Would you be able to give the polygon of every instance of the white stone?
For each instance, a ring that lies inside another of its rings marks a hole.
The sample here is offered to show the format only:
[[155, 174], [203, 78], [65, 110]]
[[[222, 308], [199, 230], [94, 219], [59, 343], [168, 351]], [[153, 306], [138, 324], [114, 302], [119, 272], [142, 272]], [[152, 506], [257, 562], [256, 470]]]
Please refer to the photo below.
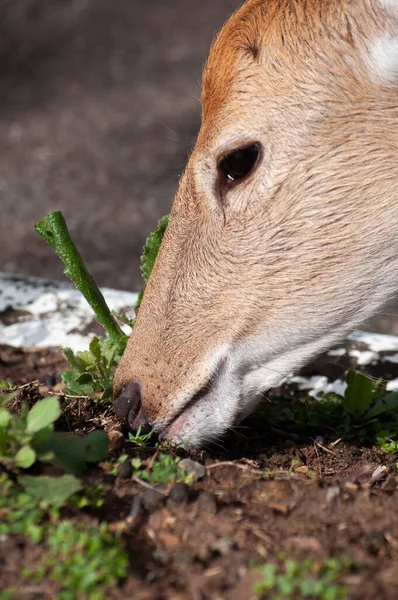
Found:
[[[7, 326], [0, 322], [0, 343], [8, 344], [17, 347], [44, 347], [49, 346], [62, 347], [66, 346], [71, 347], [74, 351], [86, 349], [94, 334], [84, 331], [94, 318], [92, 310], [83, 297], [70, 283], [27, 277], [21, 277], [0, 273], [0, 313], [11, 306], [14, 310], [26, 311], [26, 315], [16, 322]], [[104, 288], [102, 292], [110, 309], [117, 311], [125, 310], [133, 317], [132, 311], [137, 299], [137, 294]], [[131, 330], [126, 326], [122, 326], [126, 334]]]

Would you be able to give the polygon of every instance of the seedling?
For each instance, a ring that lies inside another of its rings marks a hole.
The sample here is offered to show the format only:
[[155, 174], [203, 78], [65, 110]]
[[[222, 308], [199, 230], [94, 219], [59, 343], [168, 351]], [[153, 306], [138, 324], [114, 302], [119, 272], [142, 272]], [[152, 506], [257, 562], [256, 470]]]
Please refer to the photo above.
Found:
[[[311, 558], [307, 558], [301, 563], [288, 559], [284, 559], [279, 569], [275, 564], [267, 564], [260, 567], [254, 567], [261, 577], [260, 581], [256, 582], [253, 590], [262, 598], [269, 597], [273, 600], [286, 600], [296, 598], [315, 598], [323, 600], [336, 600], [347, 597], [346, 589], [338, 582], [342, 569], [342, 565], [337, 559], [331, 558], [320, 564], [315, 562]], [[266, 592], [273, 592], [272, 597]]]
[[107, 598], [106, 591], [117, 585], [118, 581], [125, 576], [128, 566], [128, 557], [121, 547], [119, 540], [110, 534], [105, 523], [100, 526], [77, 524], [67, 521], [63, 521], [56, 525], [48, 528], [46, 539], [47, 550], [43, 555], [39, 566], [33, 570], [24, 569], [23, 577], [39, 581], [46, 576], [60, 585], [61, 590], [57, 597], [61, 600], [73, 600], [77, 597], [82, 596], [89, 599], [101, 600]]
[[147, 447], [150, 445], [150, 441], [153, 435], [154, 431], [153, 428], [149, 433], [145, 434], [141, 434], [141, 425], [140, 425], [137, 430], [138, 431], [134, 434], [130, 432], [129, 431], [128, 437], [128, 441], [136, 446], [136, 447], [141, 448]]
[[[33, 494], [22, 491], [3, 474], [0, 477], [0, 510], [2, 517], [0, 524], [0, 535], [23, 534], [34, 543], [44, 543], [44, 551], [36, 568], [31, 570], [24, 569], [21, 574], [26, 578], [40, 581], [45, 577], [59, 584], [60, 591], [56, 598], [67, 600], [73, 600], [78, 597], [99, 600], [105, 599], [110, 588], [114, 587], [126, 574], [128, 566], [128, 559], [117, 536], [113, 536], [108, 530], [105, 522], [100, 525], [76, 523], [60, 518], [59, 508], [66, 500], [66, 496], [58, 502], [44, 502]], [[81, 498], [90, 493], [83, 489]], [[69, 488], [73, 494], [73, 487]]]
[[377, 434], [376, 438], [381, 447], [385, 452], [394, 454], [398, 452], [398, 448], [397, 433], [393, 433], [387, 430], [379, 430]]
[[150, 466], [143, 468], [143, 463], [138, 459], [133, 459], [132, 464], [134, 470], [134, 474], [142, 479], [146, 480], [153, 485], [160, 484], [167, 484], [177, 479], [179, 474], [178, 469], [179, 458], [170, 456], [165, 454], [159, 454], [156, 460], [151, 462]]

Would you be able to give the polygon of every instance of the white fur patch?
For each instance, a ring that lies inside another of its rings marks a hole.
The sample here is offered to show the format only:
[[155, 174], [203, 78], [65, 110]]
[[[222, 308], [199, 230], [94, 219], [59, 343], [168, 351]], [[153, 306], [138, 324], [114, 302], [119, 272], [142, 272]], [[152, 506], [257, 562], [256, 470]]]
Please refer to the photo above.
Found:
[[376, 38], [372, 43], [369, 48], [370, 57], [374, 67], [383, 78], [389, 81], [398, 81], [398, 37], [385, 35]]
[[398, 12], [398, 0], [379, 0], [380, 4], [381, 4], [386, 8], [392, 10], [397, 10]]

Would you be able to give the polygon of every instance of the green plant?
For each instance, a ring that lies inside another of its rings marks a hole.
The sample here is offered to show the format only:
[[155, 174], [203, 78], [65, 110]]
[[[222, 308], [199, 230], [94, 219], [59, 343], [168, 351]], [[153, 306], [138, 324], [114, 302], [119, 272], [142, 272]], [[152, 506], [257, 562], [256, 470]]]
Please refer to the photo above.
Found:
[[47, 462], [53, 459], [54, 455], [46, 449], [42, 452], [38, 447], [42, 441], [52, 434], [54, 423], [60, 415], [60, 401], [55, 397], [46, 398], [36, 403], [30, 411], [27, 403], [22, 403], [19, 416], [6, 409], [13, 397], [2, 395], [0, 399], [0, 463], [10, 468], [29, 468], [37, 459]]
[[77, 395], [92, 395], [97, 393], [101, 393], [101, 399], [106, 400], [111, 398], [112, 394], [113, 370], [118, 363], [126, 346], [127, 336], [116, 339], [110, 337], [104, 338], [95, 337], [90, 341], [89, 350], [74, 352], [69, 348], [62, 348], [61, 351], [68, 361], [72, 369], [62, 372], [62, 380], [65, 385], [68, 394]]
[[141, 433], [141, 424], [137, 430], [135, 434], [128, 432], [128, 441], [133, 444], [137, 447], [141, 448], [148, 447], [150, 444], [151, 439], [154, 432], [153, 428], [148, 434]]
[[71, 279], [77, 288], [83, 295], [92, 308], [96, 318], [108, 333], [109, 336], [115, 340], [125, 336], [115, 320], [112, 316], [103, 296], [90, 272], [88, 270], [82, 258], [70, 236], [65, 220], [61, 212], [50, 212], [48, 215], [35, 225], [35, 230], [48, 243], [52, 246], [55, 252], [61, 259], [65, 266], [64, 271], [65, 275]]
[[69, 521], [62, 521], [54, 527], [49, 527], [46, 538], [46, 544], [47, 548], [37, 568], [23, 571], [23, 577], [39, 580], [46, 576], [60, 585], [61, 589], [58, 595], [59, 600], [73, 600], [82, 593], [88, 600], [98, 600], [107, 598], [106, 590], [116, 586], [119, 580], [125, 577], [128, 566], [128, 559], [126, 554], [123, 550], [118, 539], [110, 534], [105, 523], [98, 526], [92, 525], [75, 524]]
[[[146, 241], [141, 258], [141, 272], [145, 283], [147, 283], [155, 263], [156, 258], [160, 248], [169, 220], [169, 215], [166, 215], [158, 221], [158, 226], [156, 230], [150, 234]], [[142, 289], [139, 294], [136, 306], [136, 311], [137, 311], [141, 303], [144, 291]]]
[[167, 484], [173, 481], [184, 481], [189, 482], [190, 475], [178, 470], [178, 465], [181, 460], [177, 457], [173, 457], [166, 454], [160, 453], [155, 460], [148, 461], [148, 466], [145, 467], [143, 462], [139, 459], [132, 459], [132, 464], [135, 475], [147, 481], [153, 485], [160, 484]]
[[[43, 500], [19, 488], [4, 473], [0, 477], [0, 534], [13, 535], [24, 535], [33, 543], [42, 543], [44, 550], [39, 564], [33, 569], [24, 569], [23, 577], [40, 581], [45, 577], [59, 584], [60, 590], [57, 598], [65, 600], [73, 600], [79, 596], [92, 600], [99, 600], [107, 598], [107, 590], [116, 585], [126, 574], [128, 566], [128, 558], [121, 545], [119, 538], [108, 531], [107, 524], [79, 523], [60, 518], [60, 508], [67, 500], [66, 495], [56, 501]], [[91, 491], [83, 489], [77, 498], [72, 498], [70, 504], [79, 505], [79, 499], [91, 496]], [[69, 492], [74, 493], [72, 486]]]
[[[40, 400], [30, 409], [25, 401], [21, 403], [20, 414], [15, 414], [7, 408], [12, 398], [11, 396], [0, 396], [0, 463], [10, 470], [26, 469], [31, 467], [36, 461], [51, 463], [71, 473], [78, 475], [84, 471], [88, 462], [97, 462], [106, 458], [109, 446], [109, 441], [105, 432], [96, 430], [83, 437], [79, 437], [67, 432], [54, 432], [54, 424], [61, 412], [60, 403], [58, 397], [51, 397]], [[29, 478], [25, 477], [23, 482], [28, 482]]]
[[89, 508], [96, 509], [101, 507], [104, 503], [104, 492], [102, 484], [97, 486], [88, 488], [84, 488], [78, 491], [69, 498], [69, 504], [76, 507], [78, 509]]
[[[110, 399], [112, 394], [113, 373], [125, 349], [128, 337], [119, 326], [118, 321], [133, 327], [135, 321], [124, 315], [117, 315], [109, 310], [104, 298], [71, 238], [64, 218], [61, 212], [51, 212], [36, 225], [35, 229], [51, 246], [64, 263], [65, 267], [64, 272], [74, 283], [76, 287], [83, 295], [93, 310], [97, 320], [104, 328], [109, 336], [105, 338], [94, 337], [90, 344], [89, 350], [75, 353], [69, 348], [60, 349], [73, 369], [62, 373], [62, 379], [65, 384], [67, 393], [74, 395], [92, 395], [100, 393], [103, 400]], [[168, 223], [168, 215], [159, 220], [157, 230], [150, 234], [146, 242], [141, 259], [141, 270], [146, 283], [152, 269]], [[144, 293], [141, 289], [136, 306], [137, 311]]]
[[389, 453], [393, 453], [393, 454], [398, 452], [398, 447], [397, 432], [394, 433], [390, 431], [386, 430], [381, 430], [377, 432], [376, 438], [383, 451]]
[[266, 592], [273, 592], [272, 600], [287, 600], [291, 598], [318, 598], [322, 600], [335, 600], [346, 597], [346, 589], [338, 581], [342, 570], [342, 566], [339, 560], [332, 558], [320, 563], [308, 558], [301, 563], [287, 559], [283, 559], [279, 568], [274, 564], [268, 564], [261, 566], [253, 566], [254, 570], [260, 575], [261, 579], [255, 583], [254, 590], [261, 598], [265, 596]]
[[298, 395], [291, 398], [278, 398], [277, 402], [260, 405], [256, 413], [256, 418], [252, 419], [253, 427], [264, 427], [264, 421], [272, 428], [301, 435], [322, 435], [335, 434], [339, 436], [354, 435], [360, 439], [377, 440], [385, 451], [394, 452], [396, 447], [394, 440], [398, 435], [398, 392], [387, 394], [380, 382], [373, 382], [371, 378], [361, 373], [350, 371], [347, 375], [347, 388], [343, 397], [336, 394], [326, 394], [321, 398], [315, 399], [309, 396], [303, 398]]

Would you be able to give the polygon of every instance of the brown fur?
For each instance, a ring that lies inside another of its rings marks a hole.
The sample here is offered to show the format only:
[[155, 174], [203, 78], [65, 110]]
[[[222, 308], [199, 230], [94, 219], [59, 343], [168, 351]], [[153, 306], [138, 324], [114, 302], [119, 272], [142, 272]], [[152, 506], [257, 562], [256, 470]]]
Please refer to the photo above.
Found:
[[[277, 354], [333, 331], [345, 333], [391, 296], [398, 286], [398, 270], [392, 266], [398, 253], [397, 85], [385, 83], [369, 62], [367, 45], [377, 33], [396, 32], [396, 21], [374, 0], [249, 0], [230, 18], [213, 45], [204, 71], [202, 100], [203, 110], [202, 128], [173, 204], [171, 219], [130, 340], [115, 377], [116, 394], [131, 379], [141, 382], [144, 404], [149, 420], [161, 428], [168, 423], [214, 374], [205, 357], [210, 350], [224, 344], [233, 347], [262, 334]], [[239, 147], [245, 141], [261, 141], [264, 150], [261, 164], [248, 180], [226, 191], [220, 184], [216, 165], [222, 155]], [[387, 281], [382, 294], [379, 288], [390, 267], [397, 281]]]

